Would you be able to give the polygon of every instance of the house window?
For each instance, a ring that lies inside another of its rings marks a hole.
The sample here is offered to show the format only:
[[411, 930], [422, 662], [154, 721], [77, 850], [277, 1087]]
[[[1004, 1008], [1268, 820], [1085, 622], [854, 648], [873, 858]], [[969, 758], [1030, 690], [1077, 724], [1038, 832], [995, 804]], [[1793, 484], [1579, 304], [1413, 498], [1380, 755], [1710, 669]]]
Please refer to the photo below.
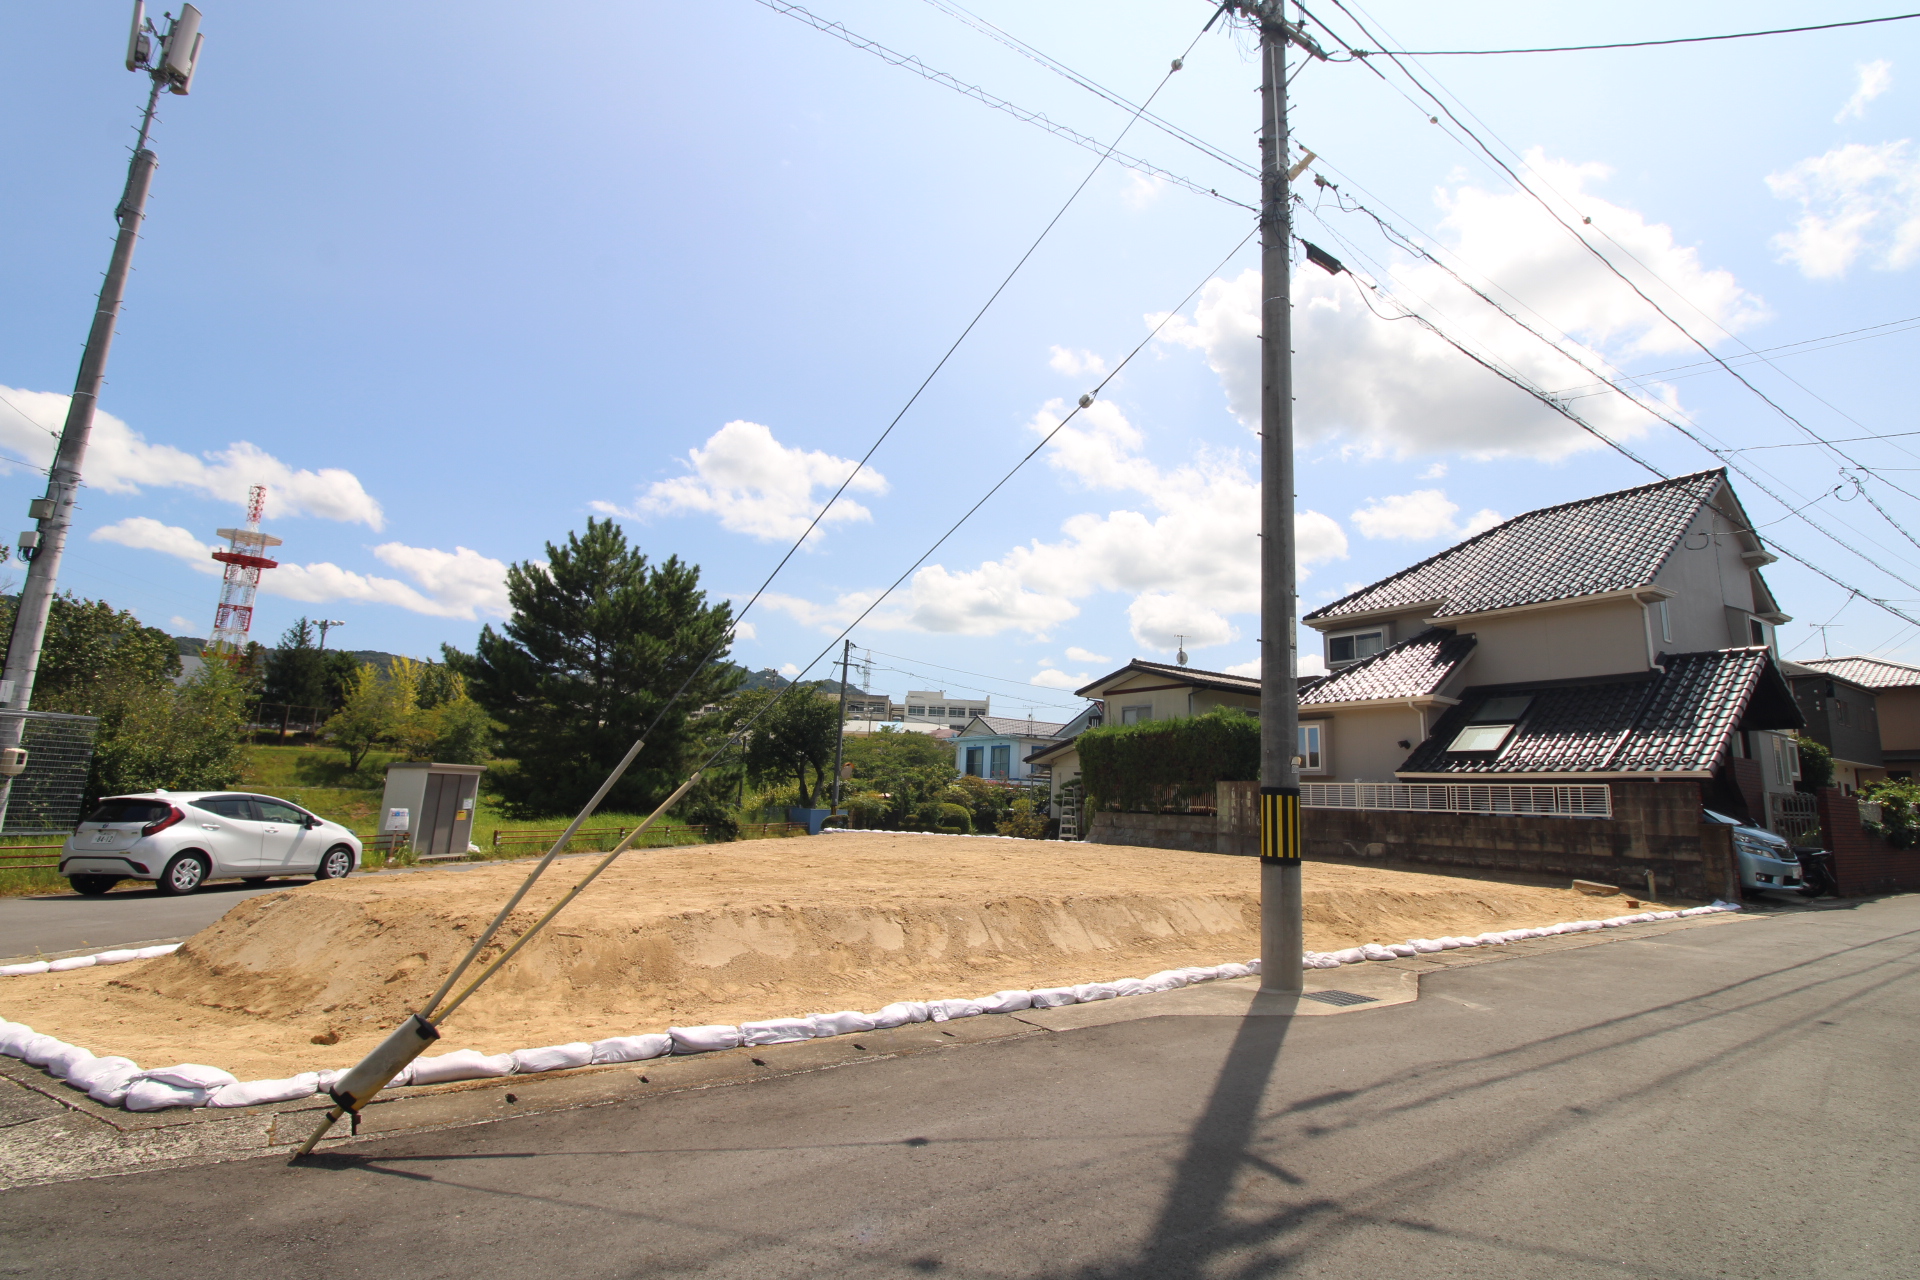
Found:
[[943, 706], [930, 706], [927, 711], [928, 715], [934, 717], [940, 717], [944, 718], [946, 714], [946, 708]]
[[1359, 633], [1330, 637], [1327, 642], [1327, 660], [1329, 664], [1354, 662], [1376, 654], [1384, 647], [1384, 633], [1381, 629]]
[[1833, 708], [1835, 721], [1840, 724], [1847, 725], [1851, 723], [1850, 704], [1844, 700], [1835, 698]]
[[1005, 780], [1009, 777], [1011, 749], [1008, 745], [991, 746], [990, 777], [994, 779]]
[[1301, 773], [1323, 773], [1327, 771], [1325, 752], [1325, 723], [1300, 723], [1297, 728], [1298, 737], [1297, 766]]
[[1503, 747], [1532, 701], [1532, 695], [1503, 695], [1486, 698], [1478, 707], [1467, 725], [1457, 733], [1446, 748], [1447, 752], [1497, 752]]
[[974, 707], [969, 709], [971, 715], [983, 716], [987, 714], [987, 709], [984, 707]]
[[1121, 707], [1121, 725], [1131, 725], [1152, 721], [1152, 707], [1150, 703], [1145, 705], [1125, 706]]
[[969, 776], [983, 776], [984, 747], [968, 747], [965, 752], [965, 773]]
[[924, 716], [927, 708], [923, 705], [919, 706], [909, 705], [906, 712], [911, 716]]
[[958, 718], [965, 717], [967, 713], [967, 709], [960, 706], [953, 706], [949, 708], [949, 718]]

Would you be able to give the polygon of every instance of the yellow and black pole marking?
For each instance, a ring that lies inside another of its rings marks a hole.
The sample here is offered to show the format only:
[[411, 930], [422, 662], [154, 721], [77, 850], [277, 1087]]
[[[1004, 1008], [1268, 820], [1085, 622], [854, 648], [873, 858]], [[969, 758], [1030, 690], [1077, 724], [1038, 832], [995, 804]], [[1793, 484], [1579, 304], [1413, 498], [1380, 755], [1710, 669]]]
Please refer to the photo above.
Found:
[[1259, 831], [1260, 858], [1263, 863], [1298, 863], [1301, 858], [1300, 792], [1298, 788], [1276, 787], [1262, 787], [1260, 792]]

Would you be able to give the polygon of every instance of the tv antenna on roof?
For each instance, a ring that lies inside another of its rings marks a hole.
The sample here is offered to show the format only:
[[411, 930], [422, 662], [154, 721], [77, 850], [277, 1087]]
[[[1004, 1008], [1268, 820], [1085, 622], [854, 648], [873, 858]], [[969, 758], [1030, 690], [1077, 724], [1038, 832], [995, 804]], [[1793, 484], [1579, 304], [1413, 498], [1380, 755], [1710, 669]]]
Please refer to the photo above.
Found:
[[1184, 648], [1184, 634], [1177, 636], [1178, 641], [1177, 652], [1176, 656], [1177, 664], [1183, 667], [1187, 665], [1189, 659], [1187, 653]]
[[1831, 657], [1828, 649], [1828, 638], [1827, 633], [1829, 629], [1846, 625], [1829, 622], [1822, 624], [1809, 624], [1810, 627], [1819, 631], [1822, 644], [1822, 658]]

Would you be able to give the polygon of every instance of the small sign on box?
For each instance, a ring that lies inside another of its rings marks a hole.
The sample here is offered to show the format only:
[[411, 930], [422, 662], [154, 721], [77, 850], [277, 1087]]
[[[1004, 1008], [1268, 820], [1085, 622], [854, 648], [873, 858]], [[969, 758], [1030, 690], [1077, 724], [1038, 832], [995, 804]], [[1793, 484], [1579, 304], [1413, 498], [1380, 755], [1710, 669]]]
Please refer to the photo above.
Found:
[[384, 833], [403, 833], [410, 830], [410, 811], [405, 808], [389, 808], [386, 813], [382, 829]]

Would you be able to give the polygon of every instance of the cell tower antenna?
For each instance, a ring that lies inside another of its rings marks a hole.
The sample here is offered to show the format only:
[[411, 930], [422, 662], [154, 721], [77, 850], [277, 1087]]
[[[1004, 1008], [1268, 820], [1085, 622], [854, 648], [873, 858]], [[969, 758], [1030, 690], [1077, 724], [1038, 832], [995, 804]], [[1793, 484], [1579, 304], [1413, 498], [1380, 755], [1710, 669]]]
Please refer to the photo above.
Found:
[[216, 535], [228, 540], [228, 549], [213, 551], [212, 558], [224, 564], [223, 587], [207, 652], [235, 664], [244, 654], [247, 647], [257, 589], [262, 571], [276, 567], [278, 562], [261, 554], [268, 547], [282, 545], [282, 540], [260, 531], [266, 496], [266, 486], [254, 485], [249, 490], [246, 524], [240, 528], [221, 528]]

